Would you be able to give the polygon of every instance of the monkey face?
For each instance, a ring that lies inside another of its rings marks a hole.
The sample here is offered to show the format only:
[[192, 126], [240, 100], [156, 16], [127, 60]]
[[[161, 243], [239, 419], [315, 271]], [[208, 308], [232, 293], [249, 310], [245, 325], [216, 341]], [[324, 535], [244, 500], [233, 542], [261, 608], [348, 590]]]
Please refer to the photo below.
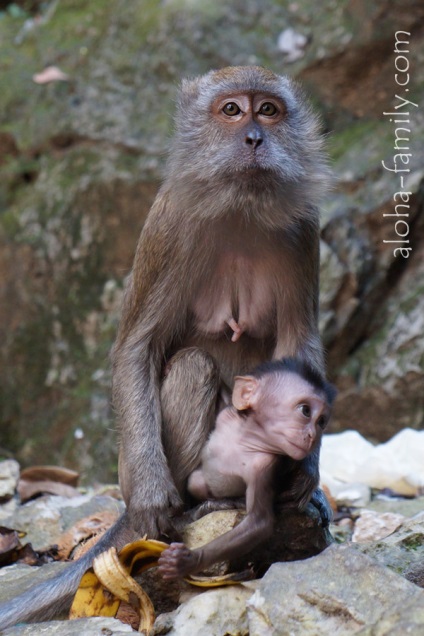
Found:
[[273, 137], [276, 130], [283, 120], [287, 113], [285, 102], [275, 95], [264, 93], [242, 93], [238, 94], [221, 96], [213, 102], [211, 107], [212, 115], [223, 135], [223, 145], [229, 141], [230, 152], [237, 154], [237, 171], [268, 170], [274, 169], [273, 152]]
[[250, 409], [252, 426], [244, 427], [246, 438], [245, 442], [253, 448], [269, 453], [287, 455], [296, 460], [301, 460], [308, 456], [319, 442], [330, 415], [330, 407], [323, 392], [295, 373], [281, 372], [277, 374], [264, 375], [258, 379], [251, 376], [236, 376], [232, 397], [234, 406], [239, 410]]
[[193, 179], [207, 180], [210, 184], [214, 177], [228, 183], [243, 183], [256, 181], [265, 187], [273, 183], [297, 183], [301, 190], [307, 181], [319, 191], [325, 178], [326, 168], [322, 153], [322, 142], [318, 133], [318, 120], [312, 112], [298, 86], [289, 78], [277, 75], [261, 67], [229, 67], [192, 80], [183, 81], [179, 97], [179, 106], [176, 119], [177, 127], [174, 150], [178, 159], [178, 172], [181, 176], [191, 174]]

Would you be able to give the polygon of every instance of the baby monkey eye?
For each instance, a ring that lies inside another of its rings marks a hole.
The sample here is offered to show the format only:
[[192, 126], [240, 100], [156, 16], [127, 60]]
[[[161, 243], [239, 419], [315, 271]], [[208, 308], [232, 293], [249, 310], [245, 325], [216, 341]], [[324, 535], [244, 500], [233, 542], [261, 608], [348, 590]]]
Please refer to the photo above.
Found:
[[277, 109], [275, 105], [269, 102], [264, 102], [261, 106], [259, 110], [259, 114], [266, 116], [272, 116], [276, 114], [277, 113]]
[[307, 404], [302, 404], [300, 407], [302, 414], [303, 415], [308, 418], [311, 416], [311, 409], [309, 405]]
[[241, 110], [237, 104], [233, 102], [226, 103], [222, 110], [225, 114], [229, 116], [233, 116], [238, 115], [241, 111]]
[[317, 422], [318, 426], [322, 429], [324, 429], [327, 423], [325, 416], [321, 416], [318, 420]]

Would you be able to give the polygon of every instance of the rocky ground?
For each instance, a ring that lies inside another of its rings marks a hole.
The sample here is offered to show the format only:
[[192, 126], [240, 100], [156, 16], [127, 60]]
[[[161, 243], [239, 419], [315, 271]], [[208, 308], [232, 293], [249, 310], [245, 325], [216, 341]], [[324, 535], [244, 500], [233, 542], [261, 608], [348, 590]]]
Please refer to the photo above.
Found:
[[[290, 510], [280, 511], [274, 536], [267, 544], [253, 551], [237, 568], [244, 569], [249, 566], [266, 575], [237, 585], [207, 590], [194, 588], [183, 582], [177, 585], [164, 585], [154, 570], [148, 580], [142, 579], [153, 601], [157, 615], [152, 634], [224, 636], [312, 635], [319, 636], [357, 634], [370, 635], [423, 634], [424, 626], [424, 501], [421, 487], [406, 495], [388, 488], [372, 489], [364, 483], [343, 481], [339, 465], [328, 458], [337, 442], [346, 449], [346, 441], [341, 434], [323, 452], [326, 474], [323, 483], [334, 509], [334, 520], [329, 530], [322, 528], [319, 513], [310, 505], [303, 514]], [[28, 471], [19, 478], [19, 467], [15, 461], [0, 462], [0, 489], [3, 503], [0, 507], [0, 600], [11, 598], [67, 566], [64, 562], [83, 542], [111, 525], [123, 509], [118, 488], [112, 487], [83, 492], [75, 488], [65, 496], [45, 494], [21, 504], [17, 492], [28, 492], [28, 482], [33, 483], [33, 491], [60, 490], [60, 482], [53, 479], [48, 487], [40, 478], [33, 480]], [[9, 628], [3, 634], [119, 634], [133, 631], [131, 627], [115, 619], [102, 617], [60, 621]], [[240, 511], [227, 511], [211, 514], [190, 525], [185, 531], [185, 542], [195, 547], [232, 528], [240, 519]], [[410, 474], [408, 465], [397, 466], [397, 478], [404, 472], [404, 488]], [[235, 564], [224, 564], [209, 573], [216, 574], [235, 570]], [[415, 481], [424, 481], [423, 466], [420, 473], [414, 472]], [[388, 471], [380, 477], [382, 486], [389, 483]], [[380, 446], [381, 452], [386, 452], [391, 443]], [[61, 480], [60, 469], [55, 479]]]

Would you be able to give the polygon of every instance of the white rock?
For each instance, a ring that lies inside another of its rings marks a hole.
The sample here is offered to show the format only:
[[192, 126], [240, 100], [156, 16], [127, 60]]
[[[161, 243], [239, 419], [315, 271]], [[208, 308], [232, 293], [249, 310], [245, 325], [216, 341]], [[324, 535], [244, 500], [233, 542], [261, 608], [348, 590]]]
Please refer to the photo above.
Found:
[[300, 33], [289, 27], [280, 33], [277, 42], [277, 47], [279, 51], [285, 54], [287, 62], [292, 62], [304, 57], [304, 49], [307, 43], [307, 37]]
[[[338, 434], [324, 436], [322, 445], [321, 462], [322, 474], [346, 483], [358, 482], [377, 489], [389, 488], [402, 495], [418, 495], [424, 487], [424, 432], [406, 428], [401, 431], [386, 443], [374, 446], [353, 430]], [[331, 482], [327, 484], [333, 494]]]
[[351, 483], [363, 480], [357, 478], [357, 470], [360, 465], [369, 458], [374, 448], [372, 444], [366, 440], [357, 432], [352, 430], [349, 430], [339, 434], [324, 435], [322, 442], [321, 459], [321, 469], [333, 477], [345, 483]]
[[356, 521], [352, 538], [353, 542], [363, 543], [371, 541], [376, 541], [385, 538], [397, 530], [406, 519], [403, 515], [388, 512], [380, 513], [369, 510], [363, 510], [360, 517]]
[[374, 448], [371, 456], [358, 467], [358, 479], [374, 488], [390, 488], [403, 495], [417, 495], [424, 486], [424, 431], [418, 431], [407, 428], [401, 431], [389, 441]]
[[321, 477], [320, 484], [327, 487], [338, 505], [345, 506], [365, 507], [371, 501], [371, 491], [370, 487], [362, 483], [346, 483], [335, 479], [323, 471], [321, 471]]
[[252, 590], [244, 586], [234, 586], [204, 592], [184, 603], [176, 610], [173, 616], [173, 627], [166, 632], [170, 636], [190, 636], [196, 634], [204, 636], [220, 636], [224, 634], [249, 634], [248, 628], [246, 602], [252, 595]]
[[0, 498], [8, 498], [12, 497], [15, 493], [16, 488], [20, 473], [20, 468], [18, 463], [14, 460], [10, 459], [11, 460], [5, 460], [0, 462]]

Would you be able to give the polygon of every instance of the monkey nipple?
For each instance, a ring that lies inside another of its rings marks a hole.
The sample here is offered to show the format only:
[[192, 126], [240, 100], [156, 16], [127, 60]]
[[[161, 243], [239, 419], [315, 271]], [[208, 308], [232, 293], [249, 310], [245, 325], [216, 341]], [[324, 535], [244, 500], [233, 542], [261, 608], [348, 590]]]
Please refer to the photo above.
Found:
[[244, 331], [244, 329], [233, 319], [235, 318], [232, 318], [226, 321], [229, 326], [233, 331], [234, 332], [231, 339], [232, 342], [237, 342]]

